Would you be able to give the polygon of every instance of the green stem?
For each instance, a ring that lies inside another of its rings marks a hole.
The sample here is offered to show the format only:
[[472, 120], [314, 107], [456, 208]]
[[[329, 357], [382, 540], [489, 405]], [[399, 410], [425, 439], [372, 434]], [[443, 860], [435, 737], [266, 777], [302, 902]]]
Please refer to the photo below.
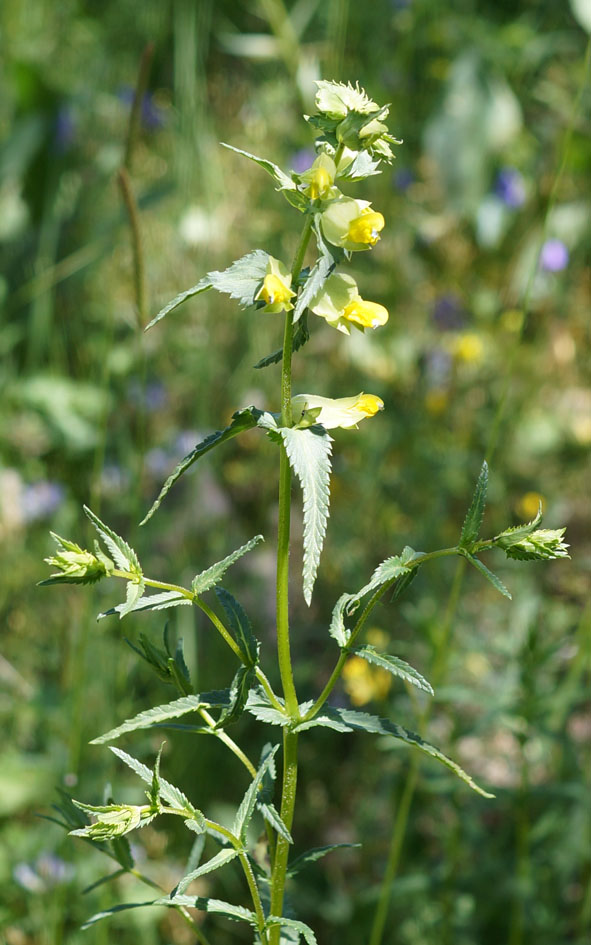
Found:
[[239, 857], [250, 891], [257, 918], [258, 930], [261, 942], [266, 944], [268, 940], [267, 934], [265, 930], [265, 916], [256, 880], [250, 863], [247, 854], [241, 851]]
[[[280, 815], [287, 829], [291, 831], [294, 815], [297, 784], [297, 755], [298, 735], [284, 729], [284, 753], [282, 798]], [[287, 866], [290, 844], [283, 836], [278, 835], [272, 876], [270, 912], [275, 916], [282, 916]], [[279, 945], [280, 939], [280, 926], [275, 926], [270, 933], [270, 945]]]

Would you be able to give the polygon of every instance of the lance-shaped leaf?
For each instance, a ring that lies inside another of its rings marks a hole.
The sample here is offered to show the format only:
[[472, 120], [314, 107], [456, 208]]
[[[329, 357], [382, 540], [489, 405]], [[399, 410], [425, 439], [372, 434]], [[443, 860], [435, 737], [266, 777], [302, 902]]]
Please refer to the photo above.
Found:
[[194, 286], [180, 293], [162, 308], [146, 327], [146, 331], [152, 328], [167, 315], [189, 299], [206, 291], [212, 288], [212, 283], [207, 275]]
[[161, 309], [146, 327], [146, 331], [155, 325], [167, 315], [189, 299], [206, 291], [213, 288], [238, 300], [242, 308], [254, 304], [254, 297], [265, 275], [269, 256], [264, 250], [256, 250], [235, 261], [227, 270], [210, 272], [193, 287], [177, 295], [174, 299]]
[[105, 734], [92, 740], [90, 744], [104, 744], [115, 740], [124, 734], [134, 731], [153, 727], [171, 719], [177, 718], [200, 709], [227, 708], [230, 703], [229, 689], [217, 691], [207, 692], [200, 695], [188, 695], [167, 704], [161, 705], [141, 712]]
[[512, 599], [512, 595], [497, 575], [490, 571], [482, 561], [473, 555], [467, 552], [463, 552], [465, 558], [493, 585], [497, 591], [510, 600]]
[[[274, 784], [277, 773], [275, 761], [273, 756], [271, 763], [267, 769], [262, 781], [261, 786], [257, 795], [256, 805], [263, 817], [273, 828], [273, 829], [291, 844], [293, 840], [290, 833], [283, 822], [279, 814], [272, 803], [274, 790]], [[266, 743], [262, 749], [261, 758], [261, 764], [265, 761], [269, 754], [273, 752], [273, 747], [271, 743]]]
[[137, 555], [127, 542], [108, 527], [85, 505], [84, 511], [109, 550], [118, 568], [132, 574], [133, 578], [128, 581], [126, 588], [126, 601], [115, 609], [121, 618], [132, 611], [143, 594], [145, 588], [142, 570]]
[[319, 860], [336, 849], [351, 848], [361, 848], [361, 843], [337, 843], [311, 849], [299, 855], [289, 862], [286, 873], [287, 876], [292, 877], [302, 870], [308, 865]]
[[419, 565], [422, 555], [406, 545], [401, 554], [397, 556], [391, 556], [380, 564], [375, 570], [370, 581], [355, 593], [346, 593], [340, 596], [333, 610], [329, 632], [336, 640], [341, 647], [346, 647], [352, 633], [345, 625], [345, 618], [352, 615], [358, 608], [362, 598], [372, 591], [377, 589], [391, 580], [409, 576], [411, 571]]
[[326, 530], [326, 526], [329, 513], [329, 496], [331, 465], [331, 438], [323, 427], [316, 426], [305, 429], [280, 428], [279, 431], [283, 441], [291, 467], [300, 481], [303, 493], [304, 525], [303, 591], [306, 604], [310, 604]]
[[228, 919], [236, 921], [244, 921], [256, 927], [257, 921], [255, 913], [243, 907], [215, 899], [183, 895], [178, 895], [172, 898], [166, 897], [156, 900], [151, 904], [172, 907], [180, 906], [192, 908], [208, 913], [221, 915]]
[[310, 927], [301, 921], [287, 918], [269, 915], [265, 923], [265, 927], [269, 929], [275, 926], [280, 926], [288, 929], [292, 929], [301, 935], [304, 939], [307, 945], [317, 945], [317, 940], [313, 931]]
[[139, 597], [131, 607], [128, 607], [127, 603], [118, 605], [98, 615], [99, 620], [117, 613], [121, 614], [123, 608], [128, 613], [155, 610], [153, 611], [168, 609], [176, 606], [187, 605], [192, 605], [192, 601], [188, 598], [176, 591], [168, 591], [160, 593]]
[[536, 516], [530, 522], [508, 528], [491, 540], [491, 544], [498, 545], [503, 548], [507, 547], [514, 543], [518, 542], [527, 537], [537, 529], [542, 520], [542, 503], [540, 502]]
[[242, 546], [218, 562], [199, 574], [193, 579], [192, 586], [193, 593], [197, 595], [201, 595], [216, 585], [222, 578], [227, 570], [237, 561], [264, 540], [262, 535], [257, 535]]
[[171, 898], [184, 893], [192, 882], [201, 876], [218, 869], [230, 862], [238, 856], [238, 851], [235, 849], [223, 849], [211, 859], [190, 872], [182, 878], [171, 894]]
[[339, 732], [362, 731], [382, 735], [389, 735], [404, 742], [410, 746], [415, 747], [432, 758], [442, 763], [470, 786], [476, 792], [486, 797], [494, 796], [480, 788], [468, 774], [458, 765], [437, 748], [424, 740], [421, 736], [406, 729], [388, 720], [350, 709], [325, 707], [316, 716], [307, 722], [301, 723], [294, 731], [301, 731], [318, 726], [331, 728]]
[[230, 700], [228, 706], [224, 708], [216, 724], [216, 729], [224, 728], [238, 720], [243, 713], [248, 697], [250, 691], [256, 681], [255, 671], [252, 666], [241, 665], [238, 669], [233, 679], [230, 689]]
[[[181, 790], [163, 778], [159, 778], [160, 796], [173, 807], [186, 812], [189, 819], [195, 825], [192, 829], [201, 832], [205, 829], [205, 819], [202, 813], [195, 808]], [[132, 756], [118, 748], [110, 746], [113, 753], [118, 757], [145, 782], [151, 785], [153, 780], [153, 771]]]
[[257, 771], [256, 775], [249, 786], [237, 811], [232, 828], [232, 833], [243, 842], [245, 841], [247, 828], [253, 815], [256, 804], [258, 793], [268, 770], [273, 763], [274, 758], [279, 746], [277, 745], [269, 752]]
[[230, 145], [222, 142], [222, 146], [233, 152], [241, 155], [254, 162], [272, 176], [278, 185], [278, 190], [297, 190], [296, 183], [272, 161], [256, 156], [248, 152]]
[[194, 449], [185, 456], [166, 480], [157, 498], [147, 514], [140, 524], [144, 525], [153, 515], [171, 488], [180, 477], [200, 458], [215, 447], [245, 431], [255, 427], [262, 412], [253, 406], [249, 406], [235, 412], [232, 416], [232, 422], [225, 429], [216, 431], [197, 444]]
[[257, 664], [259, 657], [259, 644], [253, 633], [251, 623], [246, 613], [238, 601], [225, 588], [216, 588], [215, 593], [225, 612], [229, 626], [242, 652], [252, 666]]
[[486, 502], [488, 483], [488, 465], [485, 460], [482, 465], [473, 496], [472, 501], [465, 518], [459, 543], [460, 547], [470, 549], [478, 537], [482, 523]]
[[81, 927], [82, 930], [86, 930], [105, 918], [108, 918], [121, 912], [133, 909], [142, 908], [155, 905], [160, 904], [158, 900], [153, 900], [136, 903], [127, 903], [118, 905], [102, 911], [91, 916]]
[[381, 653], [368, 643], [352, 649], [353, 653], [371, 663], [378, 666], [399, 677], [418, 688], [434, 696], [433, 688], [430, 683], [416, 670], [409, 664], [400, 658], [387, 654]]

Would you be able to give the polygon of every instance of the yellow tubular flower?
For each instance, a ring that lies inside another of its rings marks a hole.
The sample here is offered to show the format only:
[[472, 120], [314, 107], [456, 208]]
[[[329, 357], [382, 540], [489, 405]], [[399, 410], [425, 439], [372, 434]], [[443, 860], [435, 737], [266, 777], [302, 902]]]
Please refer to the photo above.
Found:
[[297, 294], [291, 289], [291, 275], [283, 264], [273, 257], [269, 257], [266, 274], [259, 292], [255, 295], [254, 300], [262, 300], [265, 304], [263, 311], [267, 313], [276, 313], [293, 309], [293, 305], [290, 300]]
[[327, 429], [333, 429], [339, 427], [345, 429], [356, 427], [361, 420], [371, 417], [384, 408], [384, 402], [376, 395], [361, 393], [355, 397], [334, 399], [308, 394], [298, 394], [291, 399], [295, 422], [315, 422], [321, 424]]
[[347, 305], [343, 312], [343, 318], [351, 322], [364, 328], [374, 328], [386, 324], [389, 316], [386, 308], [378, 303], [363, 300], [359, 297]]
[[311, 167], [306, 171], [300, 175], [301, 182], [306, 185], [304, 191], [312, 200], [323, 199], [328, 199], [335, 194], [333, 186], [336, 173], [336, 167], [334, 161], [329, 155], [322, 153], [315, 160]]
[[381, 213], [365, 208], [360, 215], [350, 222], [347, 238], [353, 242], [372, 246], [376, 244], [380, 238], [379, 234], [385, 225], [385, 220]]

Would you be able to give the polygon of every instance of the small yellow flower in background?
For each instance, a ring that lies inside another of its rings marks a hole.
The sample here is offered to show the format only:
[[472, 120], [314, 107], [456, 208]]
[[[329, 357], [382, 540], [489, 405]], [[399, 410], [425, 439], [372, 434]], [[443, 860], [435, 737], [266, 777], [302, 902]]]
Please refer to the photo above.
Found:
[[522, 310], [516, 309], [508, 309], [501, 314], [501, 323], [504, 330], [514, 333], [518, 333], [521, 329], [523, 322], [524, 314]]
[[333, 245], [342, 247], [349, 252], [367, 250], [376, 244], [380, 238], [380, 233], [386, 223], [381, 213], [372, 210], [369, 202], [352, 198], [343, 197], [331, 203], [321, 216], [322, 231], [326, 239]]
[[391, 674], [379, 667], [371, 666], [359, 656], [352, 656], [346, 663], [342, 671], [343, 684], [352, 704], [356, 706], [362, 706], [374, 700], [380, 700], [385, 698], [390, 690], [392, 679]]
[[339, 428], [348, 429], [357, 426], [359, 422], [367, 417], [371, 417], [384, 408], [384, 402], [376, 395], [361, 393], [355, 397], [334, 399], [308, 394], [300, 394], [292, 397], [292, 406], [295, 423], [304, 421], [320, 423], [327, 429]]
[[300, 181], [307, 185], [304, 189], [304, 191], [312, 200], [321, 199], [325, 200], [338, 195], [338, 190], [333, 187], [336, 174], [336, 167], [334, 161], [329, 155], [322, 153], [316, 159], [313, 163], [310, 169], [300, 175]]
[[388, 635], [381, 629], [377, 627], [371, 627], [366, 631], [365, 636], [368, 642], [380, 652], [384, 652], [387, 648], [389, 640]]
[[350, 334], [350, 323], [362, 331], [366, 328], [375, 328], [385, 324], [388, 320], [388, 312], [386, 308], [378, 303], [363, 300], [359, 294], [358, 288], [353, 278], [346, 274], [332, 274], [318, 293], [311, 301], [309, 305], [310, 310], [326, 320], [328, 324], [346, 334]]
[[529, 521], [535, 518], [538, 512], [540, 504], [542, 505], [542, 511], [545, 511], [546, 503], [545, 497], [535, 491], [530, 491], [523, 495], [516, 504], [515, 508], [518, 515], [525, 521]]
[[290, 300], [297, 294], [291, 289], [291, 275], [285, 266], [279, 260], [269, 257], [266, 274], [261, 288], [254, 298], [255, 302], [260, 299], [266, 303], [262, 311], [266, 313], [277, 313], [283, 311], [290, 311], [294, 307]]
[[484, 347], [481, 337], [474, 333], [464, 333], [456, 339], [454, 347], [454, 353], [457, 359], [466, 363], [478, 364], [482, 361], [484, 353]]

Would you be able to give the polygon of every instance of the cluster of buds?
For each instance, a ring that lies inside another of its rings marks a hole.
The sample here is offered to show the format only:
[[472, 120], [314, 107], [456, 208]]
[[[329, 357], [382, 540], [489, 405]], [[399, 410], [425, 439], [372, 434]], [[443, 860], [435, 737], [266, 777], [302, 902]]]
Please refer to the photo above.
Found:
[[94, 816], [94, 821], [86, 826], [72, 831], [72, 835], [84, 837], [98, 842], [110, 840], [128, 833], [135, 829], [146, 825], [160, 812], [151, 805], [140, 805], [113, 804], [102, 806], [86, 805], [74, 799], [75, 806]]
[[96, 541], [94, 553], [81, 548], [77, 543], [60, 537], [57, 533], [50, 532], [57, 545], [57, 549], [55, 555], [45, 559], [46, 563], [58, 570], [42, 583], [46, 585], [60, 583], [85, 584], [94, 583], [111, 574], [114, 568], [114, 564], [101, 550]]

